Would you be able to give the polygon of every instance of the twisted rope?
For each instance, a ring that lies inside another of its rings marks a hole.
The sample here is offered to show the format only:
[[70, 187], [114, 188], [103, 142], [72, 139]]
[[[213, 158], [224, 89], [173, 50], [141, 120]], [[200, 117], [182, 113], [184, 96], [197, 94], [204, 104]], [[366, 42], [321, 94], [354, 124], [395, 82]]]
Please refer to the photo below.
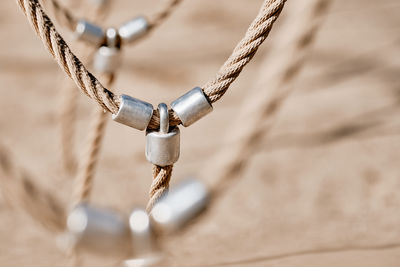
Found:
[[150, 31], [151, 30], [155, 28], [164, 22], [171, 14], [182, 1], [183, 0], [164, 0], [163, 6], [157, 11], [154, 14], [150, 15], [148, 19]]
[[[114, 114], [116, 113], [119, 107], [119, 98], [114, 93], [107, 89], [88, 71], [77, 57], [72, 52], [55, 28], [49, 17], [44, 12], [38, 0], [16, 0], [37, 34], [60, 66], [74, 81], [84, 94], [95, 100], [103, 109]], [[236, 79], [245, 66], [252, 58], [259, 47], [267, 37], [275, 22], [283, 8], [287, 0], [265, 0], [256, 18], [251, 24], [243, 39], [239, 43], [234, 50], [232, 54], [220, 69], [215, 78], [209, 81], [203, 88], [206, 95], [212, 103], [220, 99], [227, 90], [232, 82]], [[159, 125], [158, 111], [155, 111], [148, 127], [150, 129], [157, 129]], [[175, 126], [181, 123], [177, 115], [170, 109], [170, 125]]]
[[75, 31], [75, 30], [78, 20], [69, 10], [61, 5], [58, 1], [52, 0], [41, 0], [45, 3], [49, 3], [51, 7], [57, 21], [71, 31]]
[[[77, 160], [74, 153], [74, 143], [75, 129], [76, 115], [78, 104], [77, 96], [78, 91], [73, 88], [72, 89], [68, 82], [66, 88], [64, 88], [63, 101], [61, 108], [60, 120], [61, 130], [61, 138], [62, 158], [64, 167], [66, 171], [70, 174], [75, 174], [78, 165]], [[83, 62], [87, 63], [93, 62], [94, 55], [97, 48], [93, 49], [92, 47], [86, 45], [82, 45]], [[99, 21], [104, 18], [106, 13], [104, 9], [110, 5], [109, 1], [105, 1], [105, 4], [99, 6], [94, 10], [94, 14], [89, 17], [92, 17], [94, 21]], [[99, 112], [103, 112], [102, 110]]]
[[[101, 147], [107, 121], [107, 114], [104, 110], [100, 109], [96, 109], [93, 120], [93, 126], [91, 127], [92, 131], [89, 136], [88, 148], [82, 164], [81, 169], [76, 178], [73, 195], [73, 206], [88, 200], [91, 190], [93, 186], [93, 181], [97, 164], [98, 162]], [[114, 78], [114, 74], [103, 74], [104, 78], [107, 84], [112, 85]]]
[[114, 95], [114, 93], [104, 87], [85, 67], [82, 63], [73, 53], [57, 31], [50, 19], [43, 10], [38, 0], [17, 0], [17, 2], [20, 6], [34, 30], [43, 42], [48, 50], [60, 66], [70, 78], [74, 80], [79, 89], [86, 95], [95, 100], [100, 106], [102, 108], [112, 113], [116, 113], [119, 107], [119, 102], [118, 97]]
[[150, 213], [151, 210], [161, 197], [168, 193], [169, 187], [169, 183], [171, 178], [173, 167], [173, 165], [162, 167], [155, 165], [153, 165], [152, 171], [153, 179], [150, 190], [149, 194], [150, 198], [146, 207], [147, 212]]
[[[98, 80], [90, 73], [86, 69], [76, 56], [73, 54], [65, 42], [56, 30], [52, 22], [45, 13], [37, 0], [17, 0], [31, 24], [50, 52], [64, 70], [75, 82], [84, 93], [93, 99], [104, 109], [115, 114], [119, 106], [118, 98], [110, 91], [104, 88]], [[227, 90], [232, 82], [237, 78], [244, 67], [253, 57], [260, 46], [267, 37], [274, 23], [280, 14], [285, 4], [286, 0], [265, 0], [257, 16], [250, 26], [244, 37], [235, 48], [232, 54], [220, 69], [215, 78], [209, 81], [203, 88], [206, 95], [212, 103], [220, 99]], [[168, 184], [172, 173], [172, 166], [164, 167], [156, 166], [161, 169], [158, 173], [154, 171], [153, 180], [161, 180], [156, 184]], [[159, 125], [159, 118], [158, 111], [155, 111], [149, 124], [148, 129], [157, 129]], [[170, 125], [173, 126], [180, 124], [180, 120], [174, 112], [170, 110]], [[156, 190], [151, 190], [151, 196], [148, 207], [151, 207], [156, 194], [152, 192], [159, 192]]]
[[54, 232], [62, 232], [65, 228], [66, 212], [62, 205], [57, 198], [48, 191], [37, 185], [25, 169], [23, 170], [16, 166], [15, 162], [12, 161], [10, 155], [4, 147], [0, 147], [0, 179], [1, 189], [6, 198], [12, 203], [16, 205], [30, 215], [32, 219], [42, 225], [46, 228]]
[[[272, 92], [265, 90], [251, 98], [244, 107], [242, 113], [243, 117], [250, 118], [246, 123], [240, 122], [240, 127], [235, 127], [236, 141], [233, 146], [231, 145], [217, 156], [223, 161], [218, 163], [218, 170], [216, 174], [215, 185], [213, 186], [215, 195], [222, 191], [226, 190], [227, 185], [231, 183], [233, 179], [240, 177], [251, 157], [258, 148], [262, 138], [266, 136], [276, 121], [278, 113], [286, 99], [294, 90], [293, 83], [298, 76], [306, 61], [308, 53], [311, 48], [316, 35], [327, 12], [328, 5], [332, 0], [314, 0], [311, 4], [310, 13], [302, 27], [299, 31], [300, 33], [298, 37], [293, 43], [288, 53], [288, 61], [283, 61], [279, 78], [276, 82], [275, 90]], [[261, 76], [261, 84], [266, 84], [265, 79]]]

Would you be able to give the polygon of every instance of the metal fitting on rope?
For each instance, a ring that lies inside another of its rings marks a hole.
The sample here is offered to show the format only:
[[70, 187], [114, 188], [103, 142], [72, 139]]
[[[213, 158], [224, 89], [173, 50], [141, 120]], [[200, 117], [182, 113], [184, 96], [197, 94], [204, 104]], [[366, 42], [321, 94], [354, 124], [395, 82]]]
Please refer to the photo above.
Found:
[[120, 65], [121, 60], [119, 44], [119, 38], [117, 30], [114, 28], [109, 28], [106, 32], [106, 45], [99, 48], [95, 54], [93, 62], [93, 66], [95, 70], [101, 73], [111, 73], [115, 72]]
[[120, 107], [116, 115], [112, 115], [113, 120], [139, 130], [145, 130], [149, 123], [153, 114], [153, 106], [149, 103], [140, 100], [126, 95], [120, 95]]
[[203, 117], [212, 111], [213, 109], [212, 105], [210, 104], [203, 91], [200, 87], [196, 87], [177, 99], [171, 103], [171, 107], [179, 117], [185, 127], [189, 126]]
[[204, 184], [197, 180], [189, 179], [180, 184], [176, 187], [170, 190], [170, 192], [155, 205], [150, 214], [151, 221], [156, 230], [167, 233], [180, 229], [197, 216], [207, 207], [209, 200], [209, 192]]
[[168, 107], [164, 102], [158, 105], [160, 117], [160, 131], [146, 131], [146, 157], [148, 161], [154, 164], [162, 167], [165, 166], [172, 165], [179, 159], [180, 151], [180, 132], [178, 127], [176, 126], [169, 130], [169, 120]]
[[123, 24], [118, 30], [119, 35], [121, 38], [122, 42], [130, 43], [138, 39], [144, 35], [148, 30], [149, 26], [148, 22], [146, 18], [142, 16], [139, 16]]
[[75, 32], [77, 39], [91, 43], [96, 46], [99, 46], [104, 42], [105, 38], [105, 34], [102, 28], [96, 25], [90, 23], [84, 20], [79, 20], [76, 26]]
[[143, 259], [153, 260], [158, 257], [157, 253], [158, 248], [153, 230], [150, 224], [150, 219], [146, 211], [142, 209], [134, 209], [130, 215], [129, 220], [129, 225], [131, 230], [132, 240], [132, 247], [134, 259]]
[[84, 249], [88, 251], [100, 253], [103, 255], [118, 257], [125, 257], [131, 254], [132, 250], [130, 241], [131, 239], [129, 227], [119, 215], [109, 211], [93, 207], [87, 204], [80, 204], [72, 210], [67, 219], [67, 229], [72, 238], [72, 241], [75, 247], [79, 249]]

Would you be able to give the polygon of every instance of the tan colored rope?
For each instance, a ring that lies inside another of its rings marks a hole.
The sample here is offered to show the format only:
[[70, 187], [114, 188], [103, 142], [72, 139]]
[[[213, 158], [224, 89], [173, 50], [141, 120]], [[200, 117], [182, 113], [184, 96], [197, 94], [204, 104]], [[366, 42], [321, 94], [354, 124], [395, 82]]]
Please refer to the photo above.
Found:
[[75, 31], [75, 30], [78, 20], [68, 9], [61, 5], [58, 1], [50, 0], [41, 0], [45, 3], [49, 3], [54, 13], [56, 19], [59, 23], [67, 28], [71, 31]]
[[[93, 184], [93, 180], [97, 164], [99, 158], [99, 154], [103, 139], [106, 125], [108, 117], [106, 112], [101, 109], [96, 109], [93, 120], [93, 126], [91, 127], [92, 131], [89, 136], [88, 149], [83, 161], [79, 172], [75, 182], [73, 196], [73, 206], [88, 200]], [[112, 85], [114, 78], [114, 74], [104, 74], [103, 77], [107, 84]]]
[[37, 0], [17, 0], [17, 1], [28, 20], [49, 51], [69, 77], [71, 77], [84, 94], [95, 100], [102, 108], [112, 113], [116, 113], [120, 104], [118, 98], [114, 93], [104, 87], [85, 67], [82, 63], [73, 53], [57, 31], [49, 18], [45, 13]]
[[[61, 138], [62, 158], [64, 167], [66, 171], [70, 174], [75, 174], [78, 165], [76, 157], [74, 152], [75, 136], [75, 127], [78, 103], [77, 96], [78, 91], [71, 87], [68, 82], [63, 84], [67, 84], [66, 88], [63, 88], [63, 100], [61, 108], [60, 120], [61, 130]], [[83, 44], [81, 44], [83, 57], [82, 61], [88, 64], [92, 62], [97, 48], [93, 49], [94, 48]], [[96, 22], [104, 19], [106, 12], [103, 10], [111, 4], [107, 1], [107, 5], [102, 5], [94, 10], [94, 14], [90, 16]]]
[[156, 165], [153, 165], [152, 173], [153, 179], [150, 190], [149, 194], [150, 198], [146, 207], [147, 212], [150, 212], [159, 199], [168, 193], [169, 188], [169, 184], [171, 177], [173, 168], [173, 164], [165, 167], [161, 167]]
[[[105, 110], [115, 114], [119, 107], [119, 99], [114, 93], [107, 89], [89, 72], [78, 58], [73, 53], [57, 31], [50, 19], [45, 13], [38, 0], [17, 0], [18, 3], [34, 29], [45, 45], [61, 67], [74, 81], [81, 90], [85, 94], [96, 101]], [[238, 76], [248, 62], [252, 59], [258, 48], [266, 38], [284, 6], [286, 0], [265, 0], [258, 15], [249, 28], [245, 36], [238, 44], [229, 58], [221, 68], [215, 78], [209, 81], [203, 88], [210, 101], [214, 102], [221, 98], [231, 84]], [[148, 127], [150, 129], [157, 129], [159, 125], [158, 111], [155, 111]], [[181, 123], [176, 114], [170, 110], [170, 125], [174, 126]]]
[[[228, 88], [231, 83], [236, 79], [246, 64], [249, 62], [256, 52], [258, 48], [266, 38], [283, 7], [285, 1], [274, 0], [264, 1], [264, 4], [258, 15], [249, 28], [244, 38], [239, 43], [234, 50], [232, 54], [222, 67], [214, 79], [208, 82], [205, 87], [204, 91], [212, 103], [221, 98]], [[172, 172], [172, 166], [163, 167], [157, 166], [153, 166], [153, 181], [150, 192], [150, 199], [147, 205], [147, 211], [150, 212], [157, 200], [168, 191], [169, 183]], [[152, 117], [155, 118], [159, 118], [158, 114]], [[170, 118], [175, 115], [170, 112]]]
[[[72, 14], [67, 8], [62, 6], [57, 0], [42, 0], [50, 5], [55, 14], [55, 18], [62, 24], [67, 27], [71, 31], [75, 31], [76, 25], [79, 19]], [[150, 30], [154, 29], [163, 23], [171, 14], [182, 1], [183, 0], [164, 0], [162, 7], [153, 14], [149, 16], [148, 21]], [[105, 14], [105, 9], [103, 8], [95, 13], [101, 14]], [[108, 5], [102, 6], [107, 7]]]
[[66, 212], [63, 206], [55, 196], [35, 183], [35, 180], [31, 178], [27, 171], [20, 168], [12, 161], [10, 154], [4, 147], [0, 147], [0, 181], [1, 189], [7, 199], [13, 204], [24, 210], [28, 214], [37, 222], [53, 232], [60, 232], [64, 230], [66, 218]]
[[153, 14], [149, 16], [148, 20], [149, 24], [149, 26], [151, 30], [162, 24], [171, 14], [182, 1], [183, 0], [164, 0], [163, 5], [162, 7]]
[[65, 170], [70, 174], [75, 174], [77, 166], [77, 162], [76, 157], [74, 153], [75, 135], [75, 123], [77, 115], [76, 113], [77, 101], [77, 95], [78, 91], [68, 86], [65, 88], [63, 88], [63, 95], [61, 109], [60, 119], [61, 137], [61, 145], [63, 165]]
[[[313, 0], [310, 6], [310, 13], [302, 27], [298, 32], [300, 33], [288, 52], [288, 61], [283, 61], [279, 78], [274, 84], [274, 91], [264, 90], [248, 99], [247, 104], [243, 106], [242, 116], [250, 119], [245, 122], [239, 120], [236, 125], [240, 124], [240, 127], [236, 127], [234, 132], [230, 131], [230, 135], [234, 134], [235, 143], [224, 149], [217, 156], [217, 160], [218, 168], [213, 180], [214, 195], [219, 195], [219, 193], [226, 190], [227, 185], [231, 183], [233, 179], [240, 177], [253, 154], [257, 150], [260, 143], [265, 137], [276, 121], [280, 109], [287, 98], [294, 91], [293, 83], [300, 72], [306, 61], [309, 50], [327, 12], [327, 7], [331, 0]], [[266, 84], [265, 79], [261, 74], [261, 79], [263, 86], [271, 87], [271, 83]], [[266, 70], [263, 67], [261, 73]]]

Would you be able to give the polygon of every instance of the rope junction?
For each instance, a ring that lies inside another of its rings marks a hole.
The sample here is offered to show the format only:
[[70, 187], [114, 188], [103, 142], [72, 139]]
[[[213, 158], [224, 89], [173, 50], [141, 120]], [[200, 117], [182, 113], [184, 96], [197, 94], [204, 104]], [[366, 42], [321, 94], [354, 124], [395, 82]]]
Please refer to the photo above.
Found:
[[[89, 152], [84, 164], [85, 168], [80, 172], [74, 196], [74, 204], [87, 200], [91, 187], [94, 170], [101, 141], [106, 119], [104, 110], [116, 115], [119, 108], [119, 97], [112, 91], [103, 86], [97, 78], [87, 70], [83, 63], [76, 57], [62, 37], [57, 31], [51, 20], [46, 14], [38, 0], [16, 0], [35, 31], [51, 54], [60, 66], [84, 94], [95, 100], [101, 109], [92, 135]], [[258, 14], [249, 27], [244, 37], [236, 46], [231, 55], [222, 66], [214, 77], [205, 84], [202, 89], [210, 103], [215, 103], [226, 93], [230, 86], [240, 74], [243, 69], [252, 59], [261, 44], [265, 41], [287, 0], [265, 0]], [[150, 191], [150, 199], [147, 206], [147, 211], [150, 212], [159, 199], [168, 192], [173, 166], [169, 165], [164, 167], [153, 165], [153, 180]], [[47, 0], [52, 6], [59, 19], [64, 21], [69, 29], [75, 29], [77, 20], [72, 14], [55, 0]], [[151, 16], [151, 28], [158, 26], [171, 12], [180, 1], [169, 0], [165, 8]], [[158, 110], [154, 110], [148, 129], [158, 129], [160, 120]], [[170, 125], [175, 126], [182, 123], [174, 111], [169, 110]], [[265, 116], [264, 112], [261, 106], [259, 116]], [[111, 84], [111, 77], [107, 86]]]

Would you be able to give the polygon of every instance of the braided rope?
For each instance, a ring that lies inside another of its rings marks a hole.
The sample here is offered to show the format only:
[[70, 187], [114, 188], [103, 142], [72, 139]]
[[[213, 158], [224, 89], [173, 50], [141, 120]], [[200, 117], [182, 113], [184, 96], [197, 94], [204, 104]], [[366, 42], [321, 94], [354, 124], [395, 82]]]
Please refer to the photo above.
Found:
[[[114, 114], [116, 113], [119, 107], [119, 101], [117, 96], [109, 90], [103, 87], [99, 81], [88, 71], [77, 57], [72, 52], [55, 28], [49, 17], [44, 12], [38, 0], [17, 0], [23, 12], [26, 16], [37, 34], [60, 66], [74, 81], [84, 94], [95, 100], [102, 108]], [[232, 82], [236, 79], [245, 66], [252, 58], [259, 47], [267, 37], [273, 25], [283, 8], [286, 0], [265, 0], [258, 15], [249, 28], [244, 37], [235, 48], [232, 54], [220, 69], [215, 78], [209, 81], [203, 88], [206, 95], [213, 103], [222, 97], [229, 87]], [[150, 129], [157, 129], [159, 125], [158, 111], [155, 111], [148, 127]], [[181, 123], [176, 114], [170, 109], [170, 125], [175, 126]]]
[[11, 203], [15, 204], [22, 209], [36, 221], [51, 231], [56, 232], [62, 232], [65, 228], [66, 212], [62, 205], [56, 197], [38, 185], [25, 170], [20, 169], [11, 159], [10, 155], [4, 147], [0, 147], [0, 187], [4, 195]]
[[56, 20], [71, 31], [74, 31], [76, 27], [78, 20], [78, 19], [74, 17], [72, 13], [66, 8], [61, 5], [58, 1], [52, 0], [41, 0], [45, 3], [49, 3], [54, 13]]
[[[78, 104], [77, 96], [78, 91], [71, 87], [70, 83], [66, 83], [67, 85], [63, 92], [63, 102], [61, 108], [60, 120], [61, 128], [61, 138], [62, 158], [64, 167], [66, 171], [70, 174], [75, 174], [78, 165], [77, 160], [74, 153], [74, 141], [75, 131], [76, 125], [75, 124], [77, 116], [76, 115]], [[93, 62], [94, 55], [96, 50], [98, 50], [86, 45], [82, 45], [83, 62], [88, 63]], [[104, 10], [110, 3], [106, 0], [106, 5], [102, 5], [95, 9], [92, 17], [94, 21], [99, 21], [104, 18], [106, 13]]]
[[[89, 136], [88, 149], [83, 161], [82, 165], [75, 182], [73, 194], [73, 206], [88, 200], [91, 190], [93, 186], [93, 181], [103, 139], [105, 131], [106, 124], [108, 119], [107, 114], [104, 110], [100, 109], [96, 109], [93, 120], [93, 126], [91, 127], [92, 131]], [[114, 74], [104, 74], [104, 78], [107, 84], [112, 85], [114, 78]]]
[[[278, 17], [284, 5], [285, 1], [276, 0], [270, 0], [265, 2], [257, 17], [250, 26], [245, 36], [236, 47], [231, 55], [221, 68], [215, 78], [207, 83], [203, 88], [204, 92], [212, 103], [217, 102], [227, 90], [232, 82], [237, 78], [244, 67], [252, 58], [256, 52], [258, 48], [264, 41], [267, 37], [274, 23]], [[172, 173], [172, 166], [161, 167], [155, 165], [153, 168], [153, 181], [150, 192], [150, 199], [147, 205], [147, 211], [150, 212], [155, 203], [168, 191], [169, 183]], [[173, 123], [179, 124], [179, 119], [174, 112], [169, 112], [170, 122], [173, 126]], [[153, 120], [153, 118], [160, 118], [157, 112], [152, 118], [149, 127], [158, 125], [159, 121]]]
[[118, 109], [119, 105], [118, 97], [114, 95], [114, 93], [104, 87], [85, 67], [82, 63], [73, 53], [57, 31], [50, 19], [43, 10], [38, 0], [16, 0], [27, 17], [29, 22], [43, 42], [48, 50], [60, 66], [70, 78], [74, 80], [79, 89], [85, 94], [96, 101], [103, 109], [112, 113], [116, 113]]
[[[300, 72], [306, 61], [308, 53], [311, 48], [316, 35], [327, 13], [328, 5], [332, 0], [314, 0], [311, 5], [310, 14], [306, 19], [307, 20], [299, 31], [299, 36], [293, 43], [288, 54], [292, 56], [286, 61], [282, 62], [282, 70], [274, 86], [276, 89], [272, 92], [265, 90], [251, 98], [243, 108], [242, 116], [252, 118], [244, 124], [240, 121], [240, 127], [236, 128], [236, 140], [240, 140], [216, 156], [223, 161], [218, 163], [218, 168], [214, 182], [214, 193], [217, 197], [220, 192], [224, 191], [233, 179], [240, 177], [253, 154], [257, 149], [262, 138], [264, 138], [275, 123], [280, 109], [287, 98], [294, 90], [293, 83]], [[260, 76], [263, 84], [265, 84], [263, 76]]]
[[146, 207], [147, 212], [150, 213], [151, 210], [161, 197], [168, 193], [169, 187], [169, 183], [171, 178], [173, 167], [173, 165], [162, 167], [155, 165], [153, 165], [152, 171], [153, 179], [150, 190], [149, 194], [150, 198]]

